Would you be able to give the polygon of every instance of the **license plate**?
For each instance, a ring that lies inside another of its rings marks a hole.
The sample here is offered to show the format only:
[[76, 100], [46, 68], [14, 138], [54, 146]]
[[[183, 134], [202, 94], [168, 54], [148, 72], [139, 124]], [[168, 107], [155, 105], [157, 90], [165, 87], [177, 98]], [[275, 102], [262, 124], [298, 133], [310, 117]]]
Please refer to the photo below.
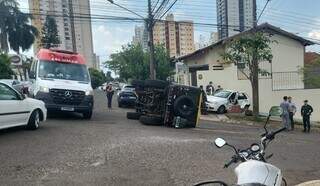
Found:
[[129, 99], [136, 99], [136, 97], [129, 97]]
[[74, 108], [72, 107], [61, 107], [61, 110], [64, 111], [74, 111]]

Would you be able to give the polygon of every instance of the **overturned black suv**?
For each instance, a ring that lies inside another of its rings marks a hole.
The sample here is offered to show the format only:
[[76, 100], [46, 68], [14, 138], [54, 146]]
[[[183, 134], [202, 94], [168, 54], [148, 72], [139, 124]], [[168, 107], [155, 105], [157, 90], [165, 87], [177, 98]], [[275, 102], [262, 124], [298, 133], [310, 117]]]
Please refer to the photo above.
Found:
[[137, 98], [135, 107], [137, 112], [127, 112], [127, 119], [139, 119], [141, 123], [148, 125], [164, 125], [170, 127], [195, 127], [198, 121], [200, 104], [201, 100], [201, 92], [200, 88], [181, 85], [174, 84], [170, 84], [169, 82], [157, 80], [148, 80], [142, 81], [138, 80], [134, 80], [132, 84], [135, 88]]

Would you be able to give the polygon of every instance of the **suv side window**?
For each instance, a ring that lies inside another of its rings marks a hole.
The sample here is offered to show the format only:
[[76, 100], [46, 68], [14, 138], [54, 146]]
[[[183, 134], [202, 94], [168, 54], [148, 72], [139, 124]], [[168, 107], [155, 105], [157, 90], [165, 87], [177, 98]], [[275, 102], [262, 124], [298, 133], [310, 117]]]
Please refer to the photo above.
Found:
[[247, 99], [247, 96], [243, 93], [239, 93], [238, 96], [238, 100], [242, 100]]
[[6, 85], [2, 84], [0, 84], [0, 100], [19, 100], [19, 98], [16, 92]]

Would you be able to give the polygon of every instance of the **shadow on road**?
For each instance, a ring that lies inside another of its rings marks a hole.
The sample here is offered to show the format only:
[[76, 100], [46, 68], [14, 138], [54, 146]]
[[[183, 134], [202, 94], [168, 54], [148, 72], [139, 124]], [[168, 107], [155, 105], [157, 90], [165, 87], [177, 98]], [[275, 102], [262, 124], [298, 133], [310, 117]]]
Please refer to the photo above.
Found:
[[81, 113], [67, 112], [48, 112], [48, 119], [63, 120], [83, 120], [83, 117]]
[[26, 126], [16, 126], [18, 127], [14, 127], [0, 130], [0, 136], [4, 135], [11, 134], [23, 131], [24, 131], [28, 130], [26, 128]]

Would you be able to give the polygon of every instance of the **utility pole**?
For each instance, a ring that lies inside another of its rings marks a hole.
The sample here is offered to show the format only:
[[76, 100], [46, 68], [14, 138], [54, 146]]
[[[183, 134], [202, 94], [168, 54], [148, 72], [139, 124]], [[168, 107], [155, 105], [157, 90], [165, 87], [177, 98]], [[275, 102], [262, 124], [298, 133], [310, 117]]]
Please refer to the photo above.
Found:
[[[251, 79], [252, 84], [252, 88], [253, 104], [253, 115], [256, 117], [260, 116], [259, 115], [259, 63], [257, 57], [257, 50], [259, 50], [255, 47], [254, 49], [252, 63], [253, 61], [252, 68], [252, 81]], [[258, 17], [255, 17], [254, 22], [253, 29], [253, 33], [254, 35], [257, 34], [258, 30], [257, 29], [258, 23], [268, 4], [271, 0], [267, 0], [267, 1], [263, 9]], [[256, 1], [253, 2], [256, 3]], [[253, 6], [256, 7], [256, 5]]]
[[[163, 0], [161, 4], [156, 11], [157, 12], [153, 14], [151, 0], [148, 0], [148, 14], [147, 18], [146, 18], [139, 14], [121, 5], [114, 2], [114, 0], [106, 0], [109, 2], [139, 17], [145, 20], [146, 25], [146, 29], [148, 33], [148, 37], [149, 39], [148, 43], [150, 55], [150, 60], [149, 64], [150, 64], [149, 68], [150, 72], [150, 78], [151, 80], [155, 80], [156, 78], [156, 70], [154, 45], [153, 36], [153, 25], [154, 27], [156, 21], [155, 18], [155, 16], [156, 18], [158, 13], [160, 16], [161, 14], [160, 19], [172, 8], [177, 1], [178, 0], [175, 0], [165, 12], [161, 15], [162, 14], [160, 12], [162, 8], [166, 6], [166, 1], [168, 4], [168, 0]], [[154, 8], [155, 9], [158, 3], [159, 2], [157, 2]]]
[[154, 21], [155, 21], [152, 14], [151, 5], [151, 0], [148, 0], [148, 18], [146, 19], [147, 23], [147, 29], [149, 37], [149, 41], [148, 43], [149, 47], [150, 59], [149, 67], [150, 69], [150, 78], [151, 80], [155, 80], [156, 78], [155, 61], [154, 49], [153, 32]]

